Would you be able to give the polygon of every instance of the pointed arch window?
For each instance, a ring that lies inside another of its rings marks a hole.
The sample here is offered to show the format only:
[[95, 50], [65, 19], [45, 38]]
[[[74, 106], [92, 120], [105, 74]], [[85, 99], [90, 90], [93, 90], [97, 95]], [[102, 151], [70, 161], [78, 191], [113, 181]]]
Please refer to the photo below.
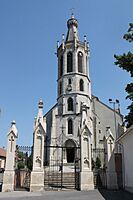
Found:
[[59, 94], [63, 93], [62, 92], [62, 82], [60, 82], [59, 85]]
[[68, 104], [68, 111], [73, 111], [73, 99], [70, 97], [67, 102]]
[[67, 57], [67, 72], [72, 72], [73, 70], [73, 57], [71, 52], [68, 52]]
[[68, 122], [68, 134], [73, 134], [73, 123], [72, 119], [69, 119]]
[[64, 75], [63, 74], [63, 56], [61, 56], [60, 59], [60, 76]]
[[82, 52], [78, 52], [78, 72], [83, 73], [83, 53]]
[[72, 82], [70, 77], [68, 80], [68, 84], [71, 85], [71, 81]]
[[79, 84], [80, 90], [80, 91], [84, 91], [84, 82], [81, 78]]

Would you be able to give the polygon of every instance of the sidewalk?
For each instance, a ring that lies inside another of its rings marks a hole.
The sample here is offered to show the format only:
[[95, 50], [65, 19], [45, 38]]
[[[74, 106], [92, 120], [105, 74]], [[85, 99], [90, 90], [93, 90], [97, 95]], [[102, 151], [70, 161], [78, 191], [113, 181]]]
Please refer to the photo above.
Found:
[[5, 199], [10, 199], [8, 198], [13, 199], [11, 198], [15, 199], [13, 198], [19, 198], [24, 197], [22, 198], [27, 197], [35, 197], [42, 196], [42, 194], [38, 192], [38, 193], [23, 191], [15, 191], [13, 192], [0, 192], [0, 199], [7, 198]]
[[0, 200], [2, 199], [11, 200], [11, 199], [16, 200], [19, 198], [21, 200], [27, 200], [28, 197], [28, 200], [104, 200], [104, 199], [101, 194], [100, 194], [98, 190], [88, 191], [89, 192], [77, 191], [73, 191], [69, 190], [71, 191], [44, 191], [39, 193], [23, 192], [19, 191], [3, 193], [0, 193]]
[[0, 192], [0, 200], [22, 200], [133, 200], [133, 194], [125, 191], [119, 190], [103, 190], [97, 191], [99, 190], [87, 191], [77, 191], [71, 190], [69, 191], [46, 191], [33, 193], [29, 192], [22, 191], [8, 192], [4, 193]]

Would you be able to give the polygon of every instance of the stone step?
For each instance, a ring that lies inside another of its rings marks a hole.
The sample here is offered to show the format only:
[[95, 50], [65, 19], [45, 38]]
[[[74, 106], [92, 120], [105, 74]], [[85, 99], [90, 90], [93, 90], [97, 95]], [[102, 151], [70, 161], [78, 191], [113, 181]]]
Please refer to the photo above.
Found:
[[75, 180], [75, 174], [72, 174], [71, 176], [63, 173], [62, 175], [60, 174], [45, 174], [44, 179], [47, 180], [52, 180], [61, 179], [62, 178], [65, 182], [65, 180], [69, 181], [70, 179], [70, 181]]
[[[57, 183], [61, 183], [61, 178], [60, 180], [58, 179], [52, 180], [54, 179], [45, 179], [44, 181], [45, 185], [47, 183], [55, 183], [53, 184]], [[72, 181], [68, 180], [62, 180], [63, 184], [65, 184], [74, 185], [75, 183], [75, 179], [71, 180]]]
[[[61, 184], [61, 180], [53, 180], [55, 181], [51, 180], [44, 181], [45, 183], [46, 184], [50, 183], [53, 184], [51, 183], [55, 184], [58, 183], [56, 184]], [[67, 182], [62, 181], [63, 184], [70, 185], [75, 185], [75, 181], [69, 182], [65, 181]]]
[[67, 176], [61, 175], [63, 176], [57, 175], [48, 175], [43, 178], [46, 179], [48, 178], [49, 180], [50, 178], [57, 179], [55, 178], [61, 179], [61, 177], [64, 179], [75, 179], [75, 176]]
[[62, 176], [62, 186], [61, 185], [61, 174], [62, 173], [58, 172], [49, 171], [45, 172], [44, 183], [46, 191], [47, 190], [55, 189], [56, 190], [60, 189], [62, 187], [63, 190], [64, 189], [75, 189], [75, 173], [69, 172], [63, 173]]
[[[48, 175], [56, 175], [61, 176], [61, 172], [57, 172], [49, 171], [50, 172], [45, 172], [46, 177]], [[71, 172], [63, 172], [63, 176], [70, 177], [76, 176], [75, 175], [75, 173]]]
[[49, 189], [47, 188], [51, 189], [55, 188], [56, 189], [62, 188], [71, 189], [75, 189], [75, 185], [68, 185], [62, 184], [62, 187], [61, 184], [46, 184], [45, 183], [44, 188]]

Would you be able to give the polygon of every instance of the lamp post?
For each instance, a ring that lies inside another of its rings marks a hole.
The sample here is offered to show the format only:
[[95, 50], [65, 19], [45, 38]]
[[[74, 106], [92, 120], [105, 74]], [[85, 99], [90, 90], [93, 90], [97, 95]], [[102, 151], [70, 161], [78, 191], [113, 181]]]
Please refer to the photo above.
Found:
[[114, 116], [115, 130], [116, 138], [118, 138], [117, 127], [116, 121], [117, 123], [116, 116], [116, 103], [118, 106], [118, 110], [120, 106], [119, 100], [117, 99], [114, 100], [110, 99], [109, 98], [109, 103], [112, 103], [113, 104]]

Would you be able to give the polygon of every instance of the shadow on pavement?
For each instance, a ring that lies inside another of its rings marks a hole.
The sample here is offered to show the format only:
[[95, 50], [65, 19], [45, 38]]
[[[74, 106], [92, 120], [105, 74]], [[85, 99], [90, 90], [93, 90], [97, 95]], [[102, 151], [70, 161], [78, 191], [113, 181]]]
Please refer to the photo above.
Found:
[[113, 190], [99, 189], [99, 191], [101, 194], [105, 199], [106, 200], [133, 200], [133, 193], [130, 193], [126, 191], [122, 190]]

